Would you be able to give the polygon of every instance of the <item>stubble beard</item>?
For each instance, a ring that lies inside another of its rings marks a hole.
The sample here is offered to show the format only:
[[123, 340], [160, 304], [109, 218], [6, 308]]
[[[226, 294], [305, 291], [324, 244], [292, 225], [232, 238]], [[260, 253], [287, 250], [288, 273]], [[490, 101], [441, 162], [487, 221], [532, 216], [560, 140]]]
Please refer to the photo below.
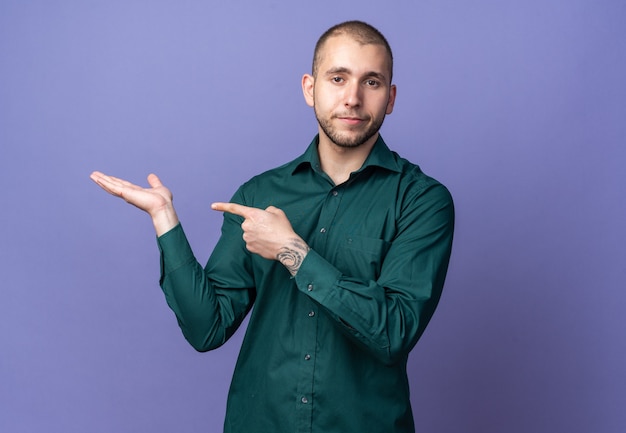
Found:
[[383, 123], [385, 117], [384, 115], [379, 118], [374, 120], [367, 128], [359, 134], [352, 136], [347, 136], [340, 133], [332, 124], [332, 120], [337, 118], [337, 115], [331, 115], [330, 118], [322, 118], [319, 114], [316, 107], [314, 106], [315, 114], [319, 125], [324, 133], [333, 143], [339, 147], [348, 148], [355, 148], [361, 146], [377, 134]]

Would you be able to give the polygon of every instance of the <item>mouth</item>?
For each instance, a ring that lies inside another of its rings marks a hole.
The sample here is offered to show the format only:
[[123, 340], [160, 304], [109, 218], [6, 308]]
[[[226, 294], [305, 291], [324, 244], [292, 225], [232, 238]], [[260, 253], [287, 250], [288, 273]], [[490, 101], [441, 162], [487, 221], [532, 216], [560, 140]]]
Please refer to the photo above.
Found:
[[356, 125], [362, 122], [362, 119], [356, 118], [352, 118], [340, 117], [339, 120], [350, 125]]
[[368, 119], [358, 117], [356, 116], [343, 116], [339, 115], [341, 116], [335, 116], [338, 120], [346, 124], [351, 126], [358, 125], [366, 121]]

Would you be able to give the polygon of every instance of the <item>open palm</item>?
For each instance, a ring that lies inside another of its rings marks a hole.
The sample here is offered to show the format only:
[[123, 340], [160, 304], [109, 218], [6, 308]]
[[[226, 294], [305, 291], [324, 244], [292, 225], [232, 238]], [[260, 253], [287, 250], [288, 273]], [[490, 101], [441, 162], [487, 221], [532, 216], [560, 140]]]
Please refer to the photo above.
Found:
[[164, 186], [155, 174], [150, 174], [147, 179], [150, 186], [149, 188], [144, 188], [122, 179], [106, 175], [95, 170], [89, 177], [104, 190], [113, 195], [122, 198], [127, 202], [148, 213], [153, 221], [157, 234], [160, 235], [168, 231], [178, 223], [178, 219], [172, 203], [173, 197], [169, 189]]
[[168, 188], [164, 187], [156, 175], [152, 174], [148, 175], [148, 182], [151, 188], [144, 188], [122, 179], [106, 175], [100, 172], [96, 171], [91, 174], [91, 179], [107, 192], [113, 195], [121, 198], [140, 209], [152, 215], [171, 204], [172, 200], [172, 195]]

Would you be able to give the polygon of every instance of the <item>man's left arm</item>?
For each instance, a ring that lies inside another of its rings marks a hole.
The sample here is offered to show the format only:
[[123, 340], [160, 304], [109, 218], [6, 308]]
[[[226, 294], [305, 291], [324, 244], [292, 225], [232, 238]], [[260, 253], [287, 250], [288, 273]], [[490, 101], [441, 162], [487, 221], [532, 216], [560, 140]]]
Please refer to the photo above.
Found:
[[422, 334], [434, 312], [442, 292], [451, 252], [454, 224], [454, 208], [452, 199], [447, 189], [442, 185], [436, 183], [406, 205], [397, 223], [398, 231], [383, 261], [379, 277], [375, 280], [362, 279], [357, 276], [344, 274], [313, 250], [310, 250], [295, 276], [298, 289], [321, 305], [336, 321], [339, 327], [356, 342], [385, 364], [392, 364], [405, 358]]

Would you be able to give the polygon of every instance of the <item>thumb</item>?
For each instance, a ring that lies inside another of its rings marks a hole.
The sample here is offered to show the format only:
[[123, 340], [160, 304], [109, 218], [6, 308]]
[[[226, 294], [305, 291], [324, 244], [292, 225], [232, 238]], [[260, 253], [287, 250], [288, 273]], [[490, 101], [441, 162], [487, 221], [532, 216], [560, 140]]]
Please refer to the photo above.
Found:
[[150, 186], [154, 188], [163, 186], [159, 178], [156, 174], [152, 173], [148, 175], [147, 179]]
[[270, 206], [266, 208], [265, 211], [271, 214], [278, 215], [284, 214], [284, 211], [281, 209], [274, 206]]

